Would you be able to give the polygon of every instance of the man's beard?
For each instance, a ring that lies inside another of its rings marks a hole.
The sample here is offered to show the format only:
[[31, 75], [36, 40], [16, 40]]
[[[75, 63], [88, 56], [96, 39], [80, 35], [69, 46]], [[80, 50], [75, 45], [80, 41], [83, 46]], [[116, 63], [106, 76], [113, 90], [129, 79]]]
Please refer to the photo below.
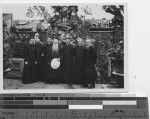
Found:
[[53, 44], [52, 48], [52, 52], [58, 53], [58, 44]]

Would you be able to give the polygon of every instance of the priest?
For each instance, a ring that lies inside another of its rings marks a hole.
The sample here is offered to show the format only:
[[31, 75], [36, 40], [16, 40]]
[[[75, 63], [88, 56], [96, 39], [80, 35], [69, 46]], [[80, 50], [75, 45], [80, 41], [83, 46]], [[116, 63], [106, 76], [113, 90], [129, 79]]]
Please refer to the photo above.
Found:
[[36, 69], [37, 77], [37, 81], [43, 81], [43, 72], [44, 74], [43, 70], [43, 66], [42, 68], [43, 64], [44, 56], [43, 50], [44, 46], [42, 42], [41, 42], [39, 38], [39, 34], [37, 32], [34, 37], [35, 41], [35, 48], [36, 62]]
[[88, 84], [88, 88], [95, 88], [95, 84], [97, 76], [96, 70], [95, 67], [96, 62], [97, 58], [96, 50], [93, 44], [93, 39], [89, 38], [87, 38], [85, 45], [87, 51], [86, 54], [87, 52], [86, 57], [86, 62], [87, 66], [86, 71], [86, 75]]
[[51, 72], [52, 72], [51, 63], [52, 58], [51, 55], [53, 42], [52, 38], [48, 38], [45, 45], [44, 46], [44, 52], [43, 50], [44, 56], [43, 68], [44, 67], [43, 69], [44, 75], [43, 79], [44, 77], [44, 82], [48, 83], [52, 83], [52, 79]]
[[65, 38], [66, 42], [64, 49], [64, 63], [63, 72], [64, 82], [68, 84], [69, 88], [73, 89], [74, 88], [73, 85], [73, 76], [74, 78], [73, 71], [73, 64], [75, 52], [74, 46], [70, 44], [72, 43], [71, 42], [70, 35], [68, 34], [66, 34], [66, 40]]
[[36, 71], [36, 64], [37, 64], [35, 52], [36, 48], [35, 44], [35, 40], [33, 39], [32, 38], [29, 42], [29, 45], [26, 45], [25, 51], [24, 62], [23, 76], [22, 81], [24, 84], [34, 83], [35, 82], [37, 77], [35, 76], [37, 76]]
[[74, 74], [75, 73], [74, 77], [75, 75], [75, 83], [80, 84], [84, 87], [85, 87], [89, 86], [87, 85], [86, 74], [86, 49], [84, 45], [84, 42], [82, 38], [77, 38], [77, 47], [75, 49], [75, 60], [74, 64], [75, 68]]

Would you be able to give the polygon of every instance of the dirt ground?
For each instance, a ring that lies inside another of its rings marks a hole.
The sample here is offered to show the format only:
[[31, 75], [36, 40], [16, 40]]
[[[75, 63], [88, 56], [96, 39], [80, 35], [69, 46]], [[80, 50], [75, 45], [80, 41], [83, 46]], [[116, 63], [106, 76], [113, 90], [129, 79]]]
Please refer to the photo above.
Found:
[[[39, 82], [30, 84], [24, 84], [20, 81], [22, 80], [16, 79], [4, 79], [3, 84], [3, 88], [6, 89], [69, 89], [69, 86], [66, 84], [47, 84], [43, 82]], [[115, 85], [107, 84], [95, 84], [95, 89], [103, 89], [112, 88], [116, 88], [116, 87]], [[73, 85], [75, 89], [87, 89], [85, 88], [84, 88], [80, 85]]]

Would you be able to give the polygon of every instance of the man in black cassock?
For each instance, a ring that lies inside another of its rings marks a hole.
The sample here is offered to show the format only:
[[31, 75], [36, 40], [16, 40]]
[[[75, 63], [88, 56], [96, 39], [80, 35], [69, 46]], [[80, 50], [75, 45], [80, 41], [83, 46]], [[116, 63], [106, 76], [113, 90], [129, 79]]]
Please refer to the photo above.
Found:
[[75, 49], [75, 60], [74, 64], [75, 68], [74, 74], [75, 73], [74, 77], [75, 75], [75, 83], [80, 84], [84, 87], [87, 87], [88, 85], [86, 79], [86, 49], [83, 45], [83, 40], [82, 38], [78, 38], [77, 40], [78, 44], [76, 48]]
[[37, 76], [36, 71], [36, 58], [35, 49], [36, 51], [35, 41], [36, 40], [32, 39], [30, 40], [28, 45], [26, 45], [25, 49], [24, 64], [25, 62], [24, 66], [23, 75], [22, 82], [25, 84], [33, 83], [35, 82], [37, 77], [35, 76]]
[[44, 82], [49, 83], [53, 82], [52, 81], [51, 70], [52, 72], [51, 63], [51, 59], [52, 61], [51, 54], [52, 50], [53, 40], [50, 38], [48, 38], [46, 44], [44, 46], [44, 56], [43, 69], [44, 75], [43, 79], [44, 77]]
[[93, 44], [92, 43], [92, 39], [88, 38], [86, 41], [86, 46], [85, 44], [87, 52], [85, 53], [87, 53], [86, 56], [86, 61], [87, 67], [86, 71], [87, 79], [89, 86], [87, 87], [91, 88], [95, 88], [95, 83], [97, 76], [96, 70], [95, 67], [96, 62], [97, 58], [96, 50]]
[[73, 64], [75, 51], [73, 46], [70, 44], [70, 39], [68, 35], [68, 38], [66, 34], [66, 43], [64, 49], [64, 60], [63, 75], [64, 79], [63, 79], [65, 83], [69, 84], [69, 88], [73, 88], [72, 89], [74, 88], [72, 84], [73, 84], [73, 75], [74, 77], [73, 72]]
[[44, 55], [43, 50], [44, 46], [42, 42], [41, 42], [39, 38], [39, 34], [37, 33], [36, 33], [34, 38], [35, 40], [35, 48], [36, 62], [36, 71], [37, 75], [36, 73], [37, 77], [37, 80], [35, 81], [43, 81], [43, 67]]

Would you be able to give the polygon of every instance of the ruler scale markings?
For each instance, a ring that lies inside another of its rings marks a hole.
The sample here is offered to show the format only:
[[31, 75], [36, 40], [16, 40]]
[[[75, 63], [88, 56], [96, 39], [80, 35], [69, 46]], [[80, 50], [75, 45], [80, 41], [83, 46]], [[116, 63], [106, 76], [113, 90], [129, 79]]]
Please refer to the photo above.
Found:
[[66, 112], [65, 112], [68, 118], [74, 118], [76, 115], [76, 110], [71, 110], [67, 109]]
[[124, 116], [127, 117], [134, 117], [135, 115], [134, 110], [124, 110]]
[[25, 110], [19, 109], [18, 110], [18, 117], [21, 118], [23, 117], [24, 119], [26, 116], [26, 110], [24, 109]]
[[56, 110], [49, 110], [47, 113], [47, 117], [49, 118], [53, 118], [56, 117], [57, 113]]
[[95, 114], [96, 112], [96, 117], [105, 117], [106, 113], [105, 115], [106, 111], [104, 110], [96, 110]]
[[18, 111], [13, 109], [9, 109], [5, 110], [4, 109], [0, 109], [0, 117], [17, 117], [18, 113]]
[[58, 118], [65, 117], [66, 117], [66, 112], [65, 114], [66, 110], [59, 109], [61, 110], [57, 110], [57, 116]]
[[140, 109], [147, 109], [148, 107], [148, 101], [146, 100], [137, 100], [137, 107]]
[[[21, 119], [31, 119], [29, 118], [35, 119], [48, 118], [49, 116], [50, 119], [55, 118], [60, 119], [58, 118], [68, 119], [72, 118], [77, 119], [89, 118], [93, 119], [97, 117], [97, 119], [102, 119], [100, 118], [107, 119], [105, 118], [114, 119], [124, 119], [122, 118], [130, 119], [134, 119], [136, 115], [136, 117], [140, 117], [140, 115], [143, 119], [147, 119], [148, 115], [147, 104], [147, 98], [145, 97], [132, 97], [130, 98], [129, 96], [124, 98], [125, 97], [110, 97], [113, 95], [109, 95], [105, 97], [94, 97], [98, 100], [91, 100], [91, 99], [93, 99], [91, 96], [89, 100], [85, 99], [89, 99], [89, 97], [82, 97], [76, 96], [76, 100], [60, 100], [62, 99], [63, 99], [63, 95], [61, 98], [59, 95], [59, 100], [56, 100], [56, 103], [54, 100], [48, 100], [47, 99], [45, 103], [44, 100], [37, 100], [38, 98], [37, 97], [42, 95], [44, 94], [39, 94], [41, 95], [36, 95], [37, 96], [35, 99], [35, 95], [31, 95], [28, 97], [30, 98], [26, 97], [27, 98], [22, 97], [22, 100], [14, 100], [16, 101], [8, 100], [0, 100], [1, 109], [3, 109], [6, 111], [2, 114], [7, 117], [4, 119], [16, 119], [14, 118]], [[36, 102], [35, 105], [29, 104], [25, 104], [31, 101], [29, 100], [32, 99]], [[94, 106], [99, 106], [99, 105], [103, 105], [103, 109], [94, 109]], [[69, 105], [77, 106], [77, 108], [69, 109]], [[22, 111], [17, 111], [17, 116], [16, 118], [16, 114], [12, 111], [11, 110], [20, 110]], [[42, 109], [41, 116], [38, 117], [37, 114], [41, 112], [40, 111]], [[55, 105], [51, 105], [50, 101], [53, 101]], [[50, 110], [55, 112], [55, 114], [50, 113]], [[4, 109], [10, 107], [8, 106], [12, 107], [12, 108], [13, 109]], [[0, 109], [0, 119], [1, 117], [2, 113]], [[13, 106], [18, 106], [18, 109], [13, 107]], [[88, 109], [88, 106], [91, 107], [92, 110]], [[10, 98], [13, 98], [8, 96], [10, 96], [11, 95], [6, 95]], [[60, 101], [62, 101], [67, 101], [64, 103]], [[87, 105], [88, 101], [91, 103]], [[21, 98], [21, 95], [17, 97]], [[39, 109], [38, 113], [36, 109]], [[99, 102], [102, 102], [102, 103], [99, 104]], [[23, 98], [25, 99], [27, 100], [23, 100]], [[103, 103], [104, 102], [105, 102], [104, 106]], [[37, 103], [41, 103], [41, 105], [39, 104]], [[47, 104], [50, 103], [50, 105]], [[69, 110], [69, 112], [66, 111]], [[18, 105], [21, 104], [20, 106]], [[92, 117], [95, 116], [94, 118]]]
[[26, 109], [26, 114], [27, 116], [25, 117], [30, 118], [36, 118], [37, 117], [37, 113], [35, 109], [28, 109], [27, 111]]
[[40, 109], [42, 110], [37, 110], [37, 118], [42, 118], [46, 117], [47, 113], [47, 110], [45, 109]]
[[92, 118], [90, 117], [96, 117], [96, 110], [86, 110], [86, 115], [87, 119], [88, 117]]
[[[141, 117], [145, 118], [149, 116], [147, 115], [145, 115], [144, 111], [146, 110], [138, 110], [138, 114], [140, 115], [135, 115], [135, 110], [122, 110], [124, 111], [119, 110], [117, 111], [108, 109], [102, 110], [91, 110], [93, 111], [87, 110], [76, 110], [72, 111], [71, 115], [68, 116], [68, 113], [64, 112], [69, 110], [40, 110], [42, 109], [34, 110], [27, 110], [23, 109], [25, 110], [18, 110], [18, 116], [16, 112], [16, 115], [12, 113], [12, 110], [7, 110], [7, 111], [5, 110], [6, 113], [3, 113], [3, 116], [0, 116], [1, 117], [10, 118], [14, 118], [12, 119], [16, 118], [20, 119], [21, 118], [27, 118], [25, 119], [32, 118], [47, 118], [45, 117], [50, 118], [52, 117], [57, 118], [62, 118], [60, 117], [69, 118], [82, 117], [83, 119], [83, 117], [87, 118], [98, 117], [107, 117], [113, 119], [111, 118], [128, 117], [132, 117], [132, 118], [141, 116]], [[34, 112], [35, 113], [30, 113], [30, 112]], [[2, 112], [1, 109], [0, 111]]]
[[84, 110], [76, 110], [76, 117], [79, 118], [81, 117], [82, 118], [86, 116], [86, 111]]

